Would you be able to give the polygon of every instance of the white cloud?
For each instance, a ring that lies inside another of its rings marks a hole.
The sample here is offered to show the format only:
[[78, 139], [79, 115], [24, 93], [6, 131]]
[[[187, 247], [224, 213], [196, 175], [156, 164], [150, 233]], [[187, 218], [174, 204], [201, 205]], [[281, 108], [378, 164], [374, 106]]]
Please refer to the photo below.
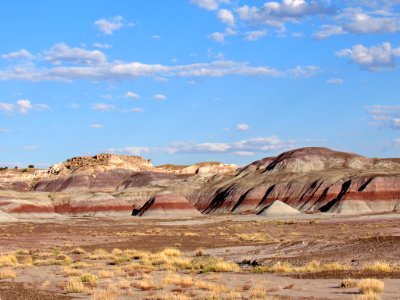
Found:
[[41, 104], [41, 103], [33, 105], [30, 100], [26, 99], [21, 99], [17, 101], [15, 102], [17, 103], [0, 103], [0, 111], [2, 111], [10, 113], [16, 112], [20, 114], [27, 114], [32, 110], [39, 110], [49, 109], [49, 106], [46, 104]]
[[260, 7], [258, 7], [245, 5], [237, 9], [237, 11], [239, 18], [252, 24], [260, 24], [277, 27], [283, 27], [286, 22], [298, 22], [305, 17], [315, 15], [326, 15], [334, 13], [334, 9], [332, 7], [326, 6], [317, 1], [311, 1], [308, 3], [304, 0], [283, 0], [283, 3], [273, 2], [266, 2]]
[[400, 30], [400, 25], [398, 17], [383, 17], [380, 15], [373, 15], [365, 13], [362, 8], [347, 8], [339, 17], [339, 22], [342, 23], [343, 29], [351, 33], [362, 34], [370, 34], [389, 33], [393, 33]]
[[210, 35], [210, 38], [216, 42], [220, 43], [224, 43], [225, 39], [225, 34], [221, 32], [215, 32]]
[[107, 150], [108, 152], [118, 154], [125, 154], [139, 156], [143, 154], [144, 153], [148, 153], [151, 151], [150, 148], [146, 147], [138, 146], [126, 146], [128, 147], [116, 148], [111, 148]]
[[234, 26], [235, 24], [235, 20], [234, 16], [230, 10], [224, 9], [220, 9], [218, 12], [217, 16], [219, 20], [223, 23], [228, 25], [229, 26]]
[[140, 99], [140, 95], [136, 93], [131, 91], [127, 91], [124, 96], [125, 98], [129, 98], [137, 100]]
[[153, 99], [156, 100], [166, 100], [167, 98], [165, 95], [161, 94], [155, 94], [154, 96], [153, 94]]
[[265, 36], [268, 33], [264, 30], [257, 30], [255, 31], [250, 31], [245, 33], [245, 39], [248, 41], [256, 41]]
[[[207, 63], [198, 63], [183, 65], [176, 64], [172, 65], [150, 64], [146, 64], [139, 62], [128, 62], [118, 61], [110, 62], [106, 61], [106, 56], [102, 52], [97, 50], [91, 51], [81, 48], [73, 48], [62, 43], [54, 46], [48, 52], [43, 62], [50, 62], [53, 64], [36, 66], [34, 63], [24, 66], [18, 65], [4, 69], [0, 69], [0, 81], [12, 80], [23, 81], [62, 81], [69, 82], [75, 80], [108, 81], [126, 80], [150, 76], [155, 79], [160, 79], [167, 80], [167, 77], [219, 77], [231, 75], [254, 76], [268, 76], [277, 77], [293, 75], [295, 73], [299, 76], [308, 75], [310, 71], [314, 71], [309, 66], [299, 66], [294, 69], [285, 71], [278, 70], [267, 66], [252, 66], [246, 62], [242, 62], [223, 60], [223, 53], [208, 53], [218, 60]], [[226, 30], [224, 34], [231, 35], [236, 34], [234, 31]], [[80, 65], [66, 65], [63, 63], [72, 63]]]
[[237, 151], [233, 153], [234, 155], [241, 156], [253, 156], [257, 154], [255, 152], [247, 151]]
[[9, 103], [1, 103], [0, 101], [0, 110], [6, 112], [10, 112], [14, 111], [15, 107], [15, 104]]
[[237, 130], [242, 131], [246, 131], [250, 130], [250, 126], [248, 124], [242, 123], [240, 124], [238, 124], [236, 128]]
[[70, 47], [64, 43], [60, 43], [55, 45], [48, 51], [46, 56], [46, 60], [54, 64], [70, 63], [81, 64], [98, 64], [106, 62], [106, 57], [104, 53], [98, 50], [91, 51], [81, 48], [75, 47], [77, 48]]
[[162, 38], [158, 35], [152, 35], [151, 38], [157, 40], [161, 39]]
[[185, 142], [175, 142], [162, 150], [170, 154], [179, 153], [233, 153], [258, 152], [265, 152], [283, 150], [289, 149], [294, 147], [294, 141], [289, 141], [285, 142], [275, 136], [268, 137], [253, 138], [236, 142], [226, 143], [222, 142], [206, 143], [202, 143], [198, 144]]
[[103, 128], [105, 127], [101, 124], [94, 123], [96, 124], [92, 124], [91, 123], [90, 128], [99, 129]]
[[120, 29], [124, 27], [125, 25], [125, 21], [123, 17], [121, 16], [118, 16], [106, 19], [105, 18], [101, 19], [98, 20], [94, 23], [101, 32], [106, 35], [112, 35], [115, 31]]
[[400, 129], [400, 105], [391, 105], [375, 105], [367, 108], [368, 113], [372, 116], [374, 122], [370, 125], [375, 125], [389, 127], [393, 129]]
[[110, 104], [100, 103], [96, 103], [92, 105], [92, 107], [94, 110], [105, 111], [109, 111], [115, 109], [115, 106]]
[[0, 133], [9, 133], [10, 131], [10, 129], [6, 128], [0, 128]]
[[297, 77], [308, 78], [312, 77], [321, 72], [321, 68], [317, 66], [297, 66], [294, 68], [290, 69], [287, 73], [293, 76]]
[[112, 45], [104, 43], [99, 43], [97, 42], [93, 44], [94, 47], [102, 49], [111, 49], [112, 47]]
[[327, 83], [331, 84], [335, 84], [338, 85], [343, 84], [343, 79], [339, 78], [330, 78], [332, 79], [328, 79], [327, 82]]
[[337, 35], [341, 35], [346, 34], [346, 33], [341, 26], [331, 25], [322, 25], [320, 30], [313, 35], [314, 38], [321, 40], [321, 39], [325, 39], [332, 36]]
[[144, 112], [144, 109], [137, 107], [134, 108], [133, 109], [132, 107], [131, 112], [138, 113]]
[[192, 3], [202, 8], [209, 10], [214, 10], [218, 9], [219, 5], [218, 1], [216, 0], [191, 0]]
[[34, 57], [30, 52], [25, 49], [21, 49], [21, 50], [13, 52], [6, 54], [1, 55], [1, 58], [6, 59], [19, 59], [21, 58], [30, 59]]
[[400, 48], [393, 48], [391, 43], [384, 43], [379, 45], [370, 47], [370, 48], [360, 44], [347, 49], [342, 49], [335, 54], [340, 57], [348, 57], [350, 61], [357, 64], [364, 69], [371, 71], [382, 71], [389, 70], [394, 68], [396, 62], [396, 58], [400, 56]]

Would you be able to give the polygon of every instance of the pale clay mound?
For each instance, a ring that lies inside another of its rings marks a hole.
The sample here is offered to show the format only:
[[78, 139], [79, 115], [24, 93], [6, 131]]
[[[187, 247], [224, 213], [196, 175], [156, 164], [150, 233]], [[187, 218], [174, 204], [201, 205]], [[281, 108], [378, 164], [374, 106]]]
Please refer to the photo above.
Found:
[[146, 202], [136, 215], [146, 217], [166, 218], [187, 217], [192, 217], [201, 216], [201, 213], [184, 197], [174, 193], [170, 192], [164, 192], [154, 196]]
[[267, 207], [261, 211], [260, 215], [265, 216], [270, 216], [289, 215], [293, 215], [300, 214], [301, 212], [294, 208], [278, 200], [276, 200], [271, 204]]

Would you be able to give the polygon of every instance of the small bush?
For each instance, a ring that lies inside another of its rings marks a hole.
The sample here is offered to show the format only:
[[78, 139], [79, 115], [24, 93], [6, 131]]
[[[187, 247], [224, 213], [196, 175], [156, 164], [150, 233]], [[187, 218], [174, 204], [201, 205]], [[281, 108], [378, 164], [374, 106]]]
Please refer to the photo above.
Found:
[[86, 292], [86, 289], [83, 284], [79, 277], [72, 277], [70, 278], [69, 278], [64, 289], [65, 292], [68, 293], [82, 293]]
[[383, 292], [384, 288], [384, 282], [380, 280], [374, 279], [361, 279], [363, 280], [359, 280], [357, 286], [359, 288], [359, 292], [362, 294], [369, 294], [371, 293], [380, 294]]

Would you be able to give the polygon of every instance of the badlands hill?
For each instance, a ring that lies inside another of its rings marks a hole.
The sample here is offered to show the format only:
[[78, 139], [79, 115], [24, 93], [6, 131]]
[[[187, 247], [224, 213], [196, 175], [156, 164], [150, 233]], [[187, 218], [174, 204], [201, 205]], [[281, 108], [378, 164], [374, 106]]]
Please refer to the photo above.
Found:
[[[180, 201], [187, 200], [198, 210], [204, 213], [261, 213], [278, 200], [301, 212], [358, 213], [369, 213], [395, 211], [400, 210], [400, 159], [381, 159], [367, 158], [356, 154], [335, 151], [325, 148], [310, 147], [288, 151], [276, 157], [268, 157], [254, 162], [239, 169], [235, 166], [212, 162], [200, 163], [190, 166], [165, 165], [157, 167], [153, 166], [149, 160], [135, 156], [124, 156], [108, 154], [101, 154], [91, 157], [77, 157], [43, 170], [31, 173], [0, 171], [0, 211], [11, 217], [31, 217], [35, 215], [88, 215], [109, 214], [128, 215], [141, 208], [156, 195], [169, 191]], [[273, 205], [274, 210], [284, 206]]]

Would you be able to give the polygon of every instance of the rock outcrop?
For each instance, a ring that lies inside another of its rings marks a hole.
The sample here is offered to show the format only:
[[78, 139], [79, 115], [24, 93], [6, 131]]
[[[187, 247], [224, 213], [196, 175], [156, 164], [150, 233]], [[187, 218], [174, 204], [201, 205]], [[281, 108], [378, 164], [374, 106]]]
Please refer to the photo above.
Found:
[[[382, 159], [368, 158], [355, 154], [335, 151], [325, 148], [310, 147], [298, 149], [286, 152], [276, 157], [268, 157], [254, 162], [239, 169], [235, 166], [218, 163], [201, 163], [190, 166], [165, 165], [158, 167], [152, 166], [149, 160], [137, 157], [102, 154], [91, 157], [77, 157], [43, 171], [31, 171], [12, 170], [0, 171], [0, 210], [12, 217], [31, 216], [42, 214], [52, 216], [69, 215], [130, 214], [132, 210], [138, 210], [146, 203], [159, 203], [158, 198], [166, 201], [163, 205], [168, 208], [185, 203], [206, 214], [231, 213], [235, 214], [246, 213], [256, 214], [267, 210], [270, 205], [278, 200], [302, 212], [325, 212], [343, 214], [353, 214], [400, 211], [400, 159]], [[172, 201], [168, 202], [170, 198], [178, 199], [177, 205]], [[173, 192], [174, 196], [168, 193], [164, 195], [165, 190]], [[169, 209], [158, 212], [162, 215]], [[147, 200], [152, 198], [153, 202]]]
[[317, 211], [339, 213], [382, 212], [398, 210], [400, 203], [400, 159], [371, 159], [355, 154], [334, 151], [326, 148], [303, 148], [283, 153], [274, 159], [267, 158], [242, 168], [235, 178], [228, 180], [215, 191], [208, 190], [212, 193], [196, 201], [195, 205], [200, 208], [206, 213], [218, 213], [225, 212], [240, 213], [245, 212], [258, 213], [275, 201], [279, 200], [303, 212], [310, 212]]
[[157, 217], [169, 218], [173, 218], [192, 217], [201, 216], [201, 213], [195, 209], [195, 207], [184, 197], [174, 193], [167, 191], [156, 195], [147, 201], [142, 208], [138, 211], [134, 213], [134, 215], [146, 217], [159, 218]]

